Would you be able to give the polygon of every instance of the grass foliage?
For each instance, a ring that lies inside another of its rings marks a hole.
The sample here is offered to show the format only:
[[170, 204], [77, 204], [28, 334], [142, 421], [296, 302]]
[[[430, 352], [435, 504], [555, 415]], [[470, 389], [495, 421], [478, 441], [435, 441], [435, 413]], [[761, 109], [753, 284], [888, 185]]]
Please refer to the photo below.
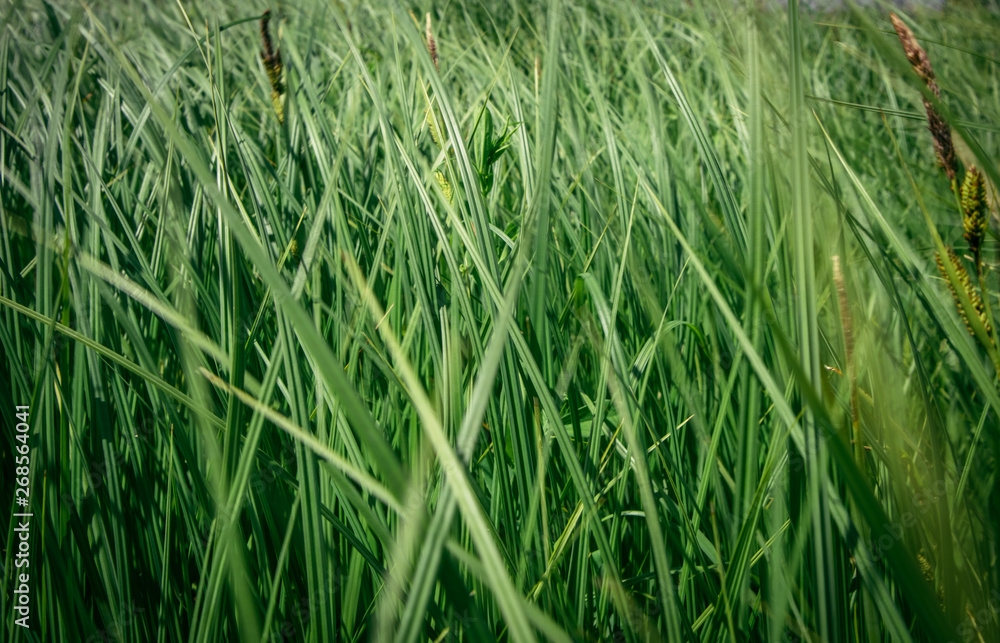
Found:
[[[933, 61], [940, 97], [911, 70], [885, 12], [815, 15], [797, 7], [759, 13], [720, 2], [439, 3], [389, 8], [307, 0], [275, 6], [264, 28], [261, 6], [131, 0], [121, 4], [4, 2], [0, 35], [0, 344], [10, 376], [2, 387], [4, 496], [13, 499], [14, 404], [31, 404], [32, 628], [13, 624], [15, 521], [7, 517], [0, 626], [10, 641], [901, 641], [996, 640], [1000, 637], [998, 353], [990, 320], [998, 301], [996, 202], [1000, 48], [997, 15], [956, 3], [944, 14], [901, 14]], [[922, 98], [949, 121], [963, 168], [977, 164], [987, 181], [990, 225], [966, 277], [961, 206], [935, 158]]]

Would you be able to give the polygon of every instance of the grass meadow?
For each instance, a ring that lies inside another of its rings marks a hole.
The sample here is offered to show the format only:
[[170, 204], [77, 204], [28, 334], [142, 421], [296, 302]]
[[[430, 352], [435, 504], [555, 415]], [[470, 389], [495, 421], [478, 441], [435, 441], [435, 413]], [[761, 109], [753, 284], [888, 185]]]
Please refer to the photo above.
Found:
[[0, 319], [3, 511], [1, 636], [10, 641], [246, 641], [787, 642], [1000, 640], [1000, 353], [994, 332], [1000, 313], [996, 203], [1000, 129], [1000, 18], [996, 3], [952, 1], [943, 13], [895, 10], [916, 39], [899, 38], [886, 6], [819, 14], [797, 4], [765, 11], [728, 0], [374, 3], [310, 0], [278, 3], [2, 1], [0, 7]]

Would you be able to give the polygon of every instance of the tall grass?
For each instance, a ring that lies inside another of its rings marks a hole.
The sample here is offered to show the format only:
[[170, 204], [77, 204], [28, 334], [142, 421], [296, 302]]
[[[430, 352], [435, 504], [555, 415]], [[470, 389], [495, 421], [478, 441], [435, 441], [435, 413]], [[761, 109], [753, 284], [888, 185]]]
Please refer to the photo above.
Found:
[[[933, 96], [909, 67], [886, 14], [873, 11], [820, 16], [798, 6], [761, 13], [721, 2], [452, 4], [385, 8], [321, 1], [241, 8], [214, 1], [174, 5], [136, 0], [124, 8], [57, 3], [6, 3], [0, 33], [0, 268], [0, 346], [6, 358], [3, 467], [13, 469], [14, 405], [31, 405], [31, 629], [13, 623], [15, 519], [7, 519], [0, 626], [11, 641], [448, 641], [967, 641], [1000, 637], [1000, 580], [996, 563], [1000, 408], [994, 331], [969, 317], [976, 296], [997, 306], [996, 200], [987, 232], [965, 290], [955, 268], [938, 273], [934, 255], [963, 243], [961, 204], [936, 162], [921, 100], [936, 106], [952, 128], [961, 163], [1000, 185], [996, 156], [1000, 99], [996, 15], [956, 4], [944, 14], [903, 14], [933, 61], [941, 96]], [[5, 470], [3, 498], [15, 497]]]

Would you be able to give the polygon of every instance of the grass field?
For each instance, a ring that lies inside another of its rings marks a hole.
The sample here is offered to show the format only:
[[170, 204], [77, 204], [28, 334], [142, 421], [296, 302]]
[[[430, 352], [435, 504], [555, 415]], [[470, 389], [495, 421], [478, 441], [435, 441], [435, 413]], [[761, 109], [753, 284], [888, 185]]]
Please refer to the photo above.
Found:
[[[0, 2], [0, 343], [7, 375], [0, 389], [4, 517], [2, 636], [11, 641], [970, 641], [1000, 641], [1000, 396], [995, 321], [1000, 312], [995, 184], [1000, 185], [1000, 19], [997, 8], [953, 1], [945, 13], [899, 13], [932, 63], [939, 95], [911, 67], [885, 10], [819, 15], [797, 7], [758, 13], [726, 1], [451, 2], [371, 8], [366, 3], [311, 0], [249, 7], [205, 2], [38, 3]], [[936, 159], [949, 132], [955, 149], [954, 183]], [[930, 132], [924, 102], [944, 125]]]

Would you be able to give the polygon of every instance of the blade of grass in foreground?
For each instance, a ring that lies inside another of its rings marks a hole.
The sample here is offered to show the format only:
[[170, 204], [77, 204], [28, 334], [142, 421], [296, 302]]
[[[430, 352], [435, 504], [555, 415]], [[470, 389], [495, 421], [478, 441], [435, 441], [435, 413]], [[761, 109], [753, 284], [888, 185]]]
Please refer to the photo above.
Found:
[[[358, 437], [373, 453], [374, 459], [393, 490], [398, 492], [405, 487], [405, 476], [399, 463], [389, 447], [382, 440], [371, 416], [340, 369], [335, 366], [337, 360], [302, 308], [292, 297], [286, 284], [263, 249], [246, 228], [230, 202], [219, 193], [208, 167], [189, 139], [175, 126], [170, 117], [155, 99], [142, 81], [135, 69], [118, 47], [112, 44], [111, 48], [123, 69], [150, 105], [155, 118], [183, 155], [207, 193], [218, 206], [250, 261], [254, 263], [263, 278], [273, 292], [276, 304], [289, 318], [312, 363], [327, 386], [330, 396], [341, 400], [346, 415], [355, 426]], [[92, 14], [92, 20], [106, 42], [112, 42], [101, 24]]]
[[[464, 471], [463, 465], [446, 438], [431, 404], [408, 362], [402, 349], [388, 325], [380, 325], [380, 332], [396, 362], [396, 367], [409, 388], [412, 399], [420, 414], [424, 429], [437, 455], [442, 469], [454, 494], [482, 559], [491, 588], [515, 640], [531, 642], [537, 640], [523, 613], [519, 608], [515, 590], [493, 539], [493, 532], [487, 524], [487, 520]], [[386, 315], [366, 284], [356, 264], [345, 256], [348, 272], [363, 296], [366, 304], [376, 322]]]
[[[788, 7], [789, 41], [790, 112], [789, 120], [792, 138], [791, 179], [794, 241], [793, 250], [796, 284], [797, 350], [806, 381], [799, 384], [815, 392], [821, 387], [817, 314], [817, 296], [813, 224], [814, 213], [810, 206], [808, 159], [806, 148], [808, 116], [804, 107], [803, 68], [799, 0], [790, 0]], [[839, 611], [844, 602], [837, 599], [846, 595], [846, 589], [839, 580], [842, 576], [835, 567], [828, 499], [828, 460], [825, 441], [811, 411], [808, 407], [802, 420], [806, 438], [806, 455], [808, 483], [807, 497], [811, 512], [814, 577], [812, 588], [816, 593], [814, 606], [817, 611], [818, 635], [825, 640], [839, 640], [842, 635], [839, 627], [849, 619]]]
[[[685, 251], [690, 254], [692, 264], [731, 329], [738, 339], [757, 375], [772, 399], [775, 410], [800, 448], [804, 447], [804, 435], [789, 404], [758, 353], [753, 348], [748, 337], [711, 277], [673, 221], [669, 217], [648, 184], [643, 181], [642, 185]], [[899, 586], [914, 606], [914, 612], [929, 632], [943, 640], [948, 637], [948, 628], [926, 584], [922, 580], [913, 557], [901, 547], [890, 547], [884, 554], [898, 578]], [[868, 487], [865, 478], [857, 468], [850, 451], [833, 432], [825, 443], [834, 461], [843, 471], [843, 478], [852, 498], [872, 529], [871, 543], [884, 536], [894, 541], [890, 521]], [[755, 499], [753, 511], [741, 530], [741, 541], [747, 541], [755, 529], [763, 500], [763, 492], [768, 486], [769, 474], [778, 460], [778, 450], [772, 447]], [[735, 570], [731, 569], [726, 576], [733, 588], [738, 587], [747, 573], [746, 562], [750, 558], [748, 553]], [[814, 394], [803, 391], [804, 398], [828, 430], [829, 425], [825, 415], [825, 410]], [[775, 335], [790, 355], [796, 354], [783, 336]], [[856, 547], [869, 545], [856, 542]], [[805, 377], [800, 371], [798, 377]]]

